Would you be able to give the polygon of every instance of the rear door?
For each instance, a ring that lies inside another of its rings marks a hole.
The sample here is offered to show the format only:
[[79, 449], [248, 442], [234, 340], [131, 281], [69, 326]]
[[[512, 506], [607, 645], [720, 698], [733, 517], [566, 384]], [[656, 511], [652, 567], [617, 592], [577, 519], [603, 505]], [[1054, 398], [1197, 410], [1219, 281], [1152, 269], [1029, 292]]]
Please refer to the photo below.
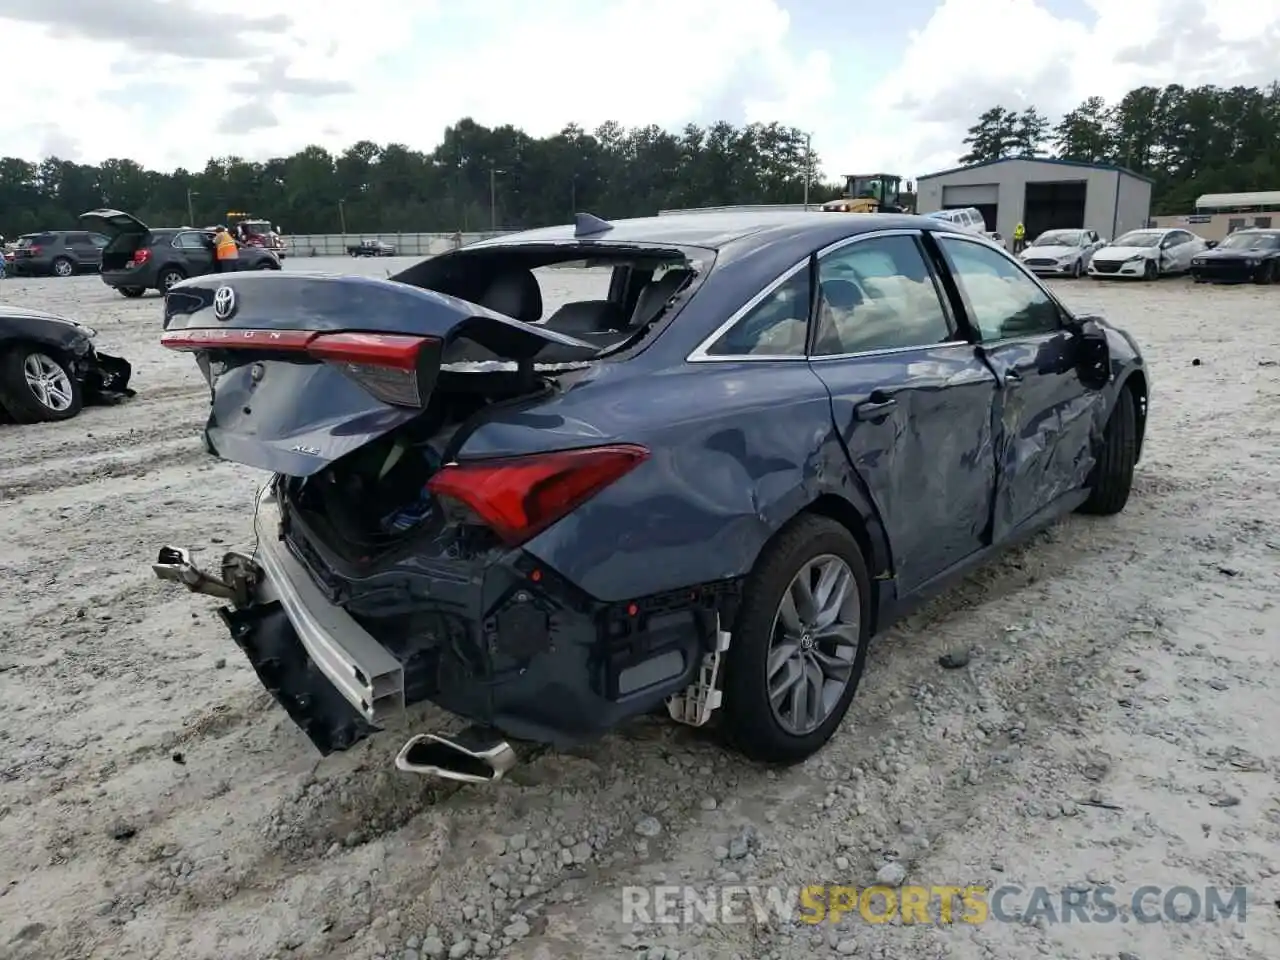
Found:
[[996, 479], [992, 428], [997, 379], [954, 321], [917, 231], [892, 231], [851, 238], [821, 252], [817, 260], [818, 302], [810, 353], [811, 367], [830, 391], [835, 426], [842, 437], [853, 468], [866, 484], [889, 534], [900, 595], [912, 590], [986, 546]]
[[93, 268], [99, 263], [98, 250], [93, 244], [88, 233], [84, 232], [70, 232], [65, 235], [66, 246], [78, 265], [83, 268]]
[[993, 542], [1002, 541], [1061, 497], [1082, 487], [1093, 464], [1092, 431], [1103, 395], [1083, 384], [1077, 370], [1079, 339], [1063, 325], [1063, 311], [1042, 285], [1010, 256], [988, 244], [956, 235], [937, 237], [957, 286], [964, 312], [980, 340], [981, 352], [998, 380], [992, 428], [995, 439], [996, 493], [992, 532]]
[[186, 268], [189, 276], [199, 276], [214, 272], [214, 252], [205, 234], [200, 231], [183, 231], [176, 235], [170, 245], [179, 252], [177, 258]]

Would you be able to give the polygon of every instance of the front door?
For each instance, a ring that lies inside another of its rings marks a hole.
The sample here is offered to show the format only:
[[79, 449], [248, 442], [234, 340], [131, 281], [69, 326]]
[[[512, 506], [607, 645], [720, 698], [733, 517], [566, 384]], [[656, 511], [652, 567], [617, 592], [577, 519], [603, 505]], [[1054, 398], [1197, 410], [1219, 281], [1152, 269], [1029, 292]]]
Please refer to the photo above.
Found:
[[1064, 326], [1062, 309], [1038, 282], [1002, 251], [957, 236], [937, 239], [958, 286], [970, 326], [978, 331], [983, 355], [999, 382], [993, 414], [997, 479], [992, 528], [993, 542], [1000, 542], [1060, 498], [1083, 487], [1093, 464], [1092, 437], [1102, 401], [1102, 394], [1083, 385], [1077, 371], [1078, 337]]
[[889, 537], [899, 596], [904, 595], [989, 544], [989, 520], [995, 484], [992, 427], [996, 377], [978, 356], [976, 346], [959, 333], [915, 231], [894, 231], [851, 238], [818, 255], [817, 317], [810, 344], [810, 364], [830, 392], [834, 422], [853, 467], [875, 503]]

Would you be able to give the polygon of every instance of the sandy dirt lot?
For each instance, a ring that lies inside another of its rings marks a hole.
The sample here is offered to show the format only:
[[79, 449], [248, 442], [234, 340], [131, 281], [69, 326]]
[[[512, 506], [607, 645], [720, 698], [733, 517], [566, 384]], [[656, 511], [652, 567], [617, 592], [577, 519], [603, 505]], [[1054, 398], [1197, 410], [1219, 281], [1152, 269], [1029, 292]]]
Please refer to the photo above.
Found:
[[[878, 643], [846, 724], [831, 745], [802, 767], [777, 773], [745, 763], [703, 734], [650, 718], [573, 754], [543, 756], [494, 788], [458, 788], [396, 773], [391, 762], [405, 732], [450, 722], [431, 709], [346, 755], [322, 761], [260, 686], [213, 614], [215, 603], [154, 580], [148, 566], [159, 544], [190, 545], [206, 561], [249, 541], [252, 497], [263, 475], [208, 459], [199, 443], [208, 394], [191, 360], [159, 349], [160, 298], [125, 301], [94, 277], [0, 282], [3, 301], [65, 313], [97, 327], [102, 348], [133, 360], [138, 398], [58, 425], [0, 428], [0, 958], [367, 958], [502, 957], [789, 958], [847, 955], [882, 958], [1274, 958], [1280, 950], [1280, 670], [1275, 657], [1280, 630], [1280, 290], [1199, 288], [1179, 279], [1154, 285], [1062, 284], [1061, 295], [1129, 327], [1146, 349], [1154, 379], [1148, 444], [1128, 510], [1116, 519], [1070, 518], [958, 587]], [[736, 915], [673, 925], [624, 916], [624, 885], [690, 885], [704, 894], [734, 886], [870, 885], [878, 873], [896, 883], [1023, 888], [1002, 905], [1008, 922], [874, 925], [856, 914], [817, 926], [748, 905]], [[1246, 920], [1136, 923], [1126, 906], [1140, 887], [1247, 886]], [[1015, 917], [1037, 885], [1086, 893], [1111, 885], [1123, 910], [1113, 923], [1055, 922], [1041, 910]], [[559, 273], [548, 300], [597, 295], [572, 274]], [[342, 261], [330, 266], [380, 274], [395, 261]], [[946, 653], [969, 655], [959, 670], [938, 664]]]

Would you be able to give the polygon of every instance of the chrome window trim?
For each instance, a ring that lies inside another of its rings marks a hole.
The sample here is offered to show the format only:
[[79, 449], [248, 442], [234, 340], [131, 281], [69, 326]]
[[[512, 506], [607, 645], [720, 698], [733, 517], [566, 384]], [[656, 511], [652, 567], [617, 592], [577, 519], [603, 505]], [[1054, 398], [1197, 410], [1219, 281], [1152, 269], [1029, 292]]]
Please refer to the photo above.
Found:
[[687, 362], [795, 361], [826, 360], [885, 355], [958, 343], [968, 343], [968, 341], [947, 341], [937, 344], [924, 344], [907, 347], [887, 348], [850, 354], [815, 356], [808, 353], [801, 355], [772, 355], [754, 354], [712, 355], [708, 352], [713, 345], [746, 315], [802, 269], [808, 269], [810, 262], [851, 245], [869, 240], [898, 236], [920, 237], [924, 231], [917, 228], [892, 228], [845, 237], [831, 243], [789, 268], [740, 308], [697, 346], [686, 358]]
[[694, 349], [686, 358], [686, 362], [714, 362], [773, 361], [783, 360], [796, 361], [804, 361], [808, 358], [803, 352], [798, 355], [774, 355], [754, 354], [712, 355], [708, 352], [722, 336], [754, 309], [802, 270], [808, 270], [811, 258], [811, 254], [789, 268], [750, 299], [700, 343]]
[[931, 344], [925, 344], [901, 347], [884, 348], [848, 353], [809, 356], [809, 360], [814, 363], [823, 363], [828, 361], [873, 358], [897, 355], [948, 347], [967, 347], [971, 349], [976, 346], [969, 341], [961, 339], [954, 339]]

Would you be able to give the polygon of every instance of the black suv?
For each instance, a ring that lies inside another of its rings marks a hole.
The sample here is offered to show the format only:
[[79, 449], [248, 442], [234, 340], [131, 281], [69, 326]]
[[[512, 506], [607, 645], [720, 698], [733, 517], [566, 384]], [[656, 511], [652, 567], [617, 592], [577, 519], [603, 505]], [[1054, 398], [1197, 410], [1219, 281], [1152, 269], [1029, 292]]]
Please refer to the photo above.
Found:
[[[88, 226], [105, 234], [110, 240], [102, 254], [101, 276], [104, 282], [127, 297], [140, 297], [150, 288], [162, 293], [183, 279], [217, 272], [212, 230], [191, 227], [151, 228], [128, 213], [111, 209], [99, 209], [82, 214], [81, 218]], [[281, 262], [274, 254], [264, 248], [240, 245], [238, 267], [242, 270], [281, 269]]]
[[79, 272], [89, 272], [99, 269], [103, 250], [108, 244], [108, 238], [99, 233], [80, 231], [46, 231], [19, 236], [10, 265], [15, 276], [47, 276], [69, 277]]

